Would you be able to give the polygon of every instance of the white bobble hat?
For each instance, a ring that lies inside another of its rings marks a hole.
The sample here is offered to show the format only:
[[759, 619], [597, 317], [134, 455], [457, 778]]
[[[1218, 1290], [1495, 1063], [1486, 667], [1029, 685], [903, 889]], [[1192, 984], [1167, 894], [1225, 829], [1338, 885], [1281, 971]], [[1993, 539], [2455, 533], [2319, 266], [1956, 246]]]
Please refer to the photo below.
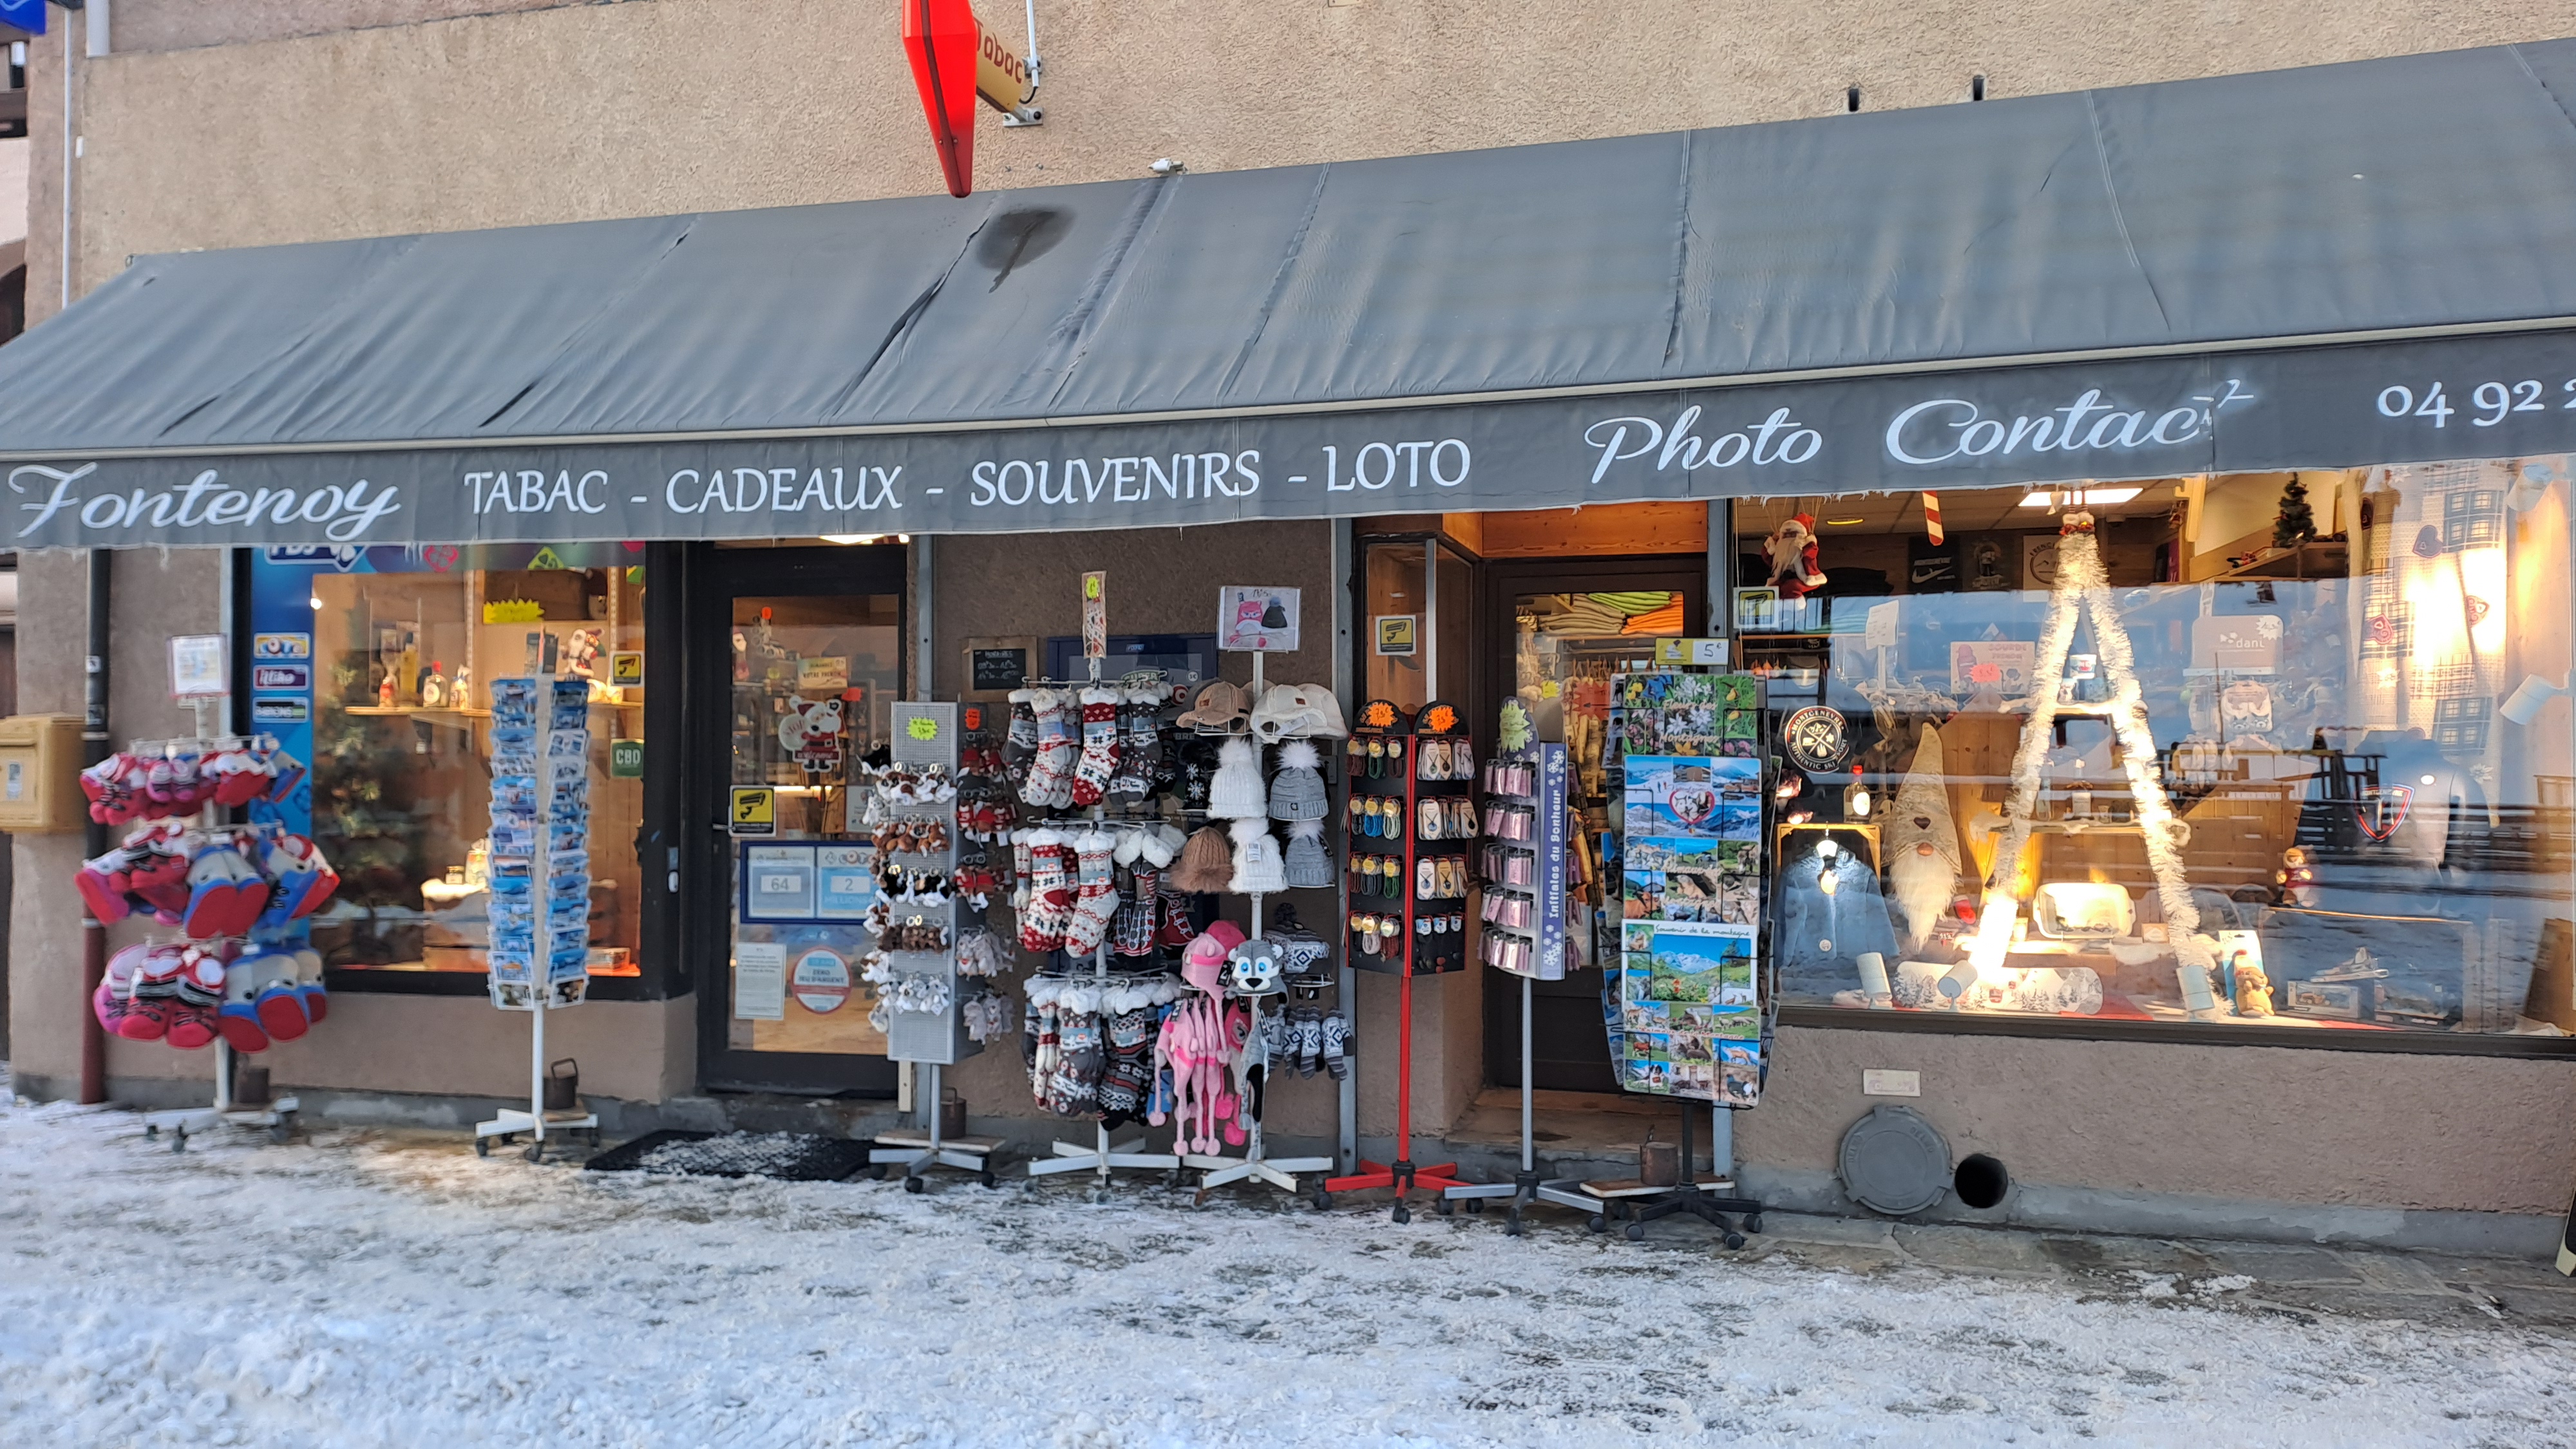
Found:
[[1238, 894], [1277, 893], [1287, 888], [1280, 848], [1263, 821], [1256, 817], [1236, 820], [1230, 829], [1235, 842], [1234, 873], [1227, 889]]
[[1220, 767], [1210, 784], [1208, 814], [1218, 819], [1260, 818], [1267, 813], [1268, 803], [1259, 767], [1259, 753], [1246, 739], [1234, 738], [1226, 741], [1220, 752]]

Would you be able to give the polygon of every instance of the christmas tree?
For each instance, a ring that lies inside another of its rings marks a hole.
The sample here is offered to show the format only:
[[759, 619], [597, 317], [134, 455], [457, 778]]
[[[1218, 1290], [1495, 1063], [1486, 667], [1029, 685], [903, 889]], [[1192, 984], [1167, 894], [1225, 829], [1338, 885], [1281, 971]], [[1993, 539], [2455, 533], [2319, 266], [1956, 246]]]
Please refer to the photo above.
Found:
[[2272, 541], [2276, 547], [2289, 548], [2316, 537], [2316, 522], [2307, 500], [2305, 487], [2298, 474], [2292, 473], [2282, 493]]

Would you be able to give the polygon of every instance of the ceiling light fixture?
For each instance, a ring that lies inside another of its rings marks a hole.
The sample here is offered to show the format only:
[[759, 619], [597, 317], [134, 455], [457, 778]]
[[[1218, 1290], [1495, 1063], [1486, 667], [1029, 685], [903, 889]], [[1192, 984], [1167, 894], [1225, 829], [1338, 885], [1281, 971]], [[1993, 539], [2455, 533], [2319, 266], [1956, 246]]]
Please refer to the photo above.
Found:
[[2122, 504], [2135, 498], [2144, 490], [2139, 485], [2085, 489], [2078, 494], [2075, 490], [2033, 490], [2020, 501], [2020, 507], [2034, 508], [2055, 506], [2062, 503], [2071, 505], [2102, 506]]
[[836, 545], [862, 545], [873, 544], [881, 540], [882, 535], [872, 534], [821, 535], [824, 542]]

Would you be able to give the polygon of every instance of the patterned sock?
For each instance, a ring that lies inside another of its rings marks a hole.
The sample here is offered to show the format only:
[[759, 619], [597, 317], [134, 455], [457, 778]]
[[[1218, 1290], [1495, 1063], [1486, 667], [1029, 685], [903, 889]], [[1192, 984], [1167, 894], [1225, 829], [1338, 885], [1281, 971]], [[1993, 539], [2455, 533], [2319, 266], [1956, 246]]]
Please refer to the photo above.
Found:
[[[1024, 802], [1040, 808], [1053, 808], [1069, 801], [1074, 749], [1066, 713], [1066, 698], [1050, 690], [1032, 691], [1032, 707], [1038, 739], [1037, 749], [1020, 792]], [[1067, 797], [1062, 802], [1056, 798], [1061, 791]]]
[[1080, 692], [1081, 746], [1072, 781], [1072, 804], [1085, 809], [1101, 803], [1113, 776], [1119, 753], [1118, 705], [1122, 695], [1117, 690], [1095, 686]]
[[1024, 950], [1041, 954], [1061, 948], [1071, 911], [1072, 893], [1066, 877], [1067, 852], [1064, 838], [1055, 831], [1042, 829], [1030, 833], [1031, 885], [1027, 908], [1020, 915], [1020, 941]]
[[1063, 932], [1064, 949], [1078, 957], [1088, 957], [1098, 950], [1118, 907], [1111, 856], [1115, 846], [1113, 837], [1095, 829], [1075, 838], [1073, 845], [1078, 861], [1076, 893]]

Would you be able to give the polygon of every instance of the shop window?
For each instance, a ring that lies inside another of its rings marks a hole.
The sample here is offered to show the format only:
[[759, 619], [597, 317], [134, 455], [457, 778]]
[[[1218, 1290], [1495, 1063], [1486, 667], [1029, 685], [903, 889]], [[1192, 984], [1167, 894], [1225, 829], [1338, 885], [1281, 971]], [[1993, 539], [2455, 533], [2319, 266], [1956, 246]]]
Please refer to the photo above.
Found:
[[1916, 494], [1737, 504], [1739, 646], [1746, 666], [1766, 679], [1768, 752], [1783, 762], [1769, 919], [1784, 1002], [1852, 1011], [2119, 1020], [2213, 1029], [2562, 1035], [2576, 1027], [2576, 930], [2571, 930], [2571, 632], [2568, 459], [2548, 458], [2092, 485], [2090, 505], [2054, 489], [1942, 494], [1945, 538], [1930, 539]]
[[615, 544], [591, 546], [266, 551], [253, 562], [252, 721], [312, 765], [308, 783], [277, 811], [288, 827], [309, 833], [342, 876], [340, 891], [307, 927], [337, 986], [390, 977], [451, 979], [476, 992], [488, 967], [485, 868], [491, 753], [491, 682], [544, 671], [591, 681], [591, 974], [609, 978], [638, 975], [643, 880], [634, 849], [643, 815], [645, 578], [638, 556]]

